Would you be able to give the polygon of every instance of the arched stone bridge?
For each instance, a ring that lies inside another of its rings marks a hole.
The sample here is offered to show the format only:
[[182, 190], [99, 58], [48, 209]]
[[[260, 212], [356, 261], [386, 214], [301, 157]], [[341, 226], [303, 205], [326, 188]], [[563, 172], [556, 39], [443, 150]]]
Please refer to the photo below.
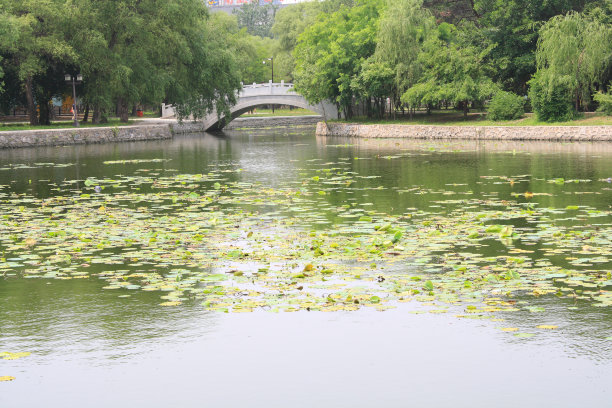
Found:
[[[231, 116], [230, 121], [238, 117], [244, 113], [258, 106], [272, 104], [293, 106], [310, 110], [319, 114], [326, 119], [334, 119], [338, 118], [338, 111], [336, 105], [330, 102], [323, 102], [316, 105], [309, 104], [304, 97], [298, 94], [293, 91], [293, 84], [281, 82], [282, 83], [274, 83], [270, 82], [266, 84], [255, 84], [243, 86], [238, 96], [237, 103], [230, 108]], [[221, 130], [225, 125], [224, 116], [219, 121], [216, 112], [212, 112], [203, 119], [204, 130]], [[171, 105], [162, 105], [162, 117], [172, 117], [175, 115], [174, 110]]]

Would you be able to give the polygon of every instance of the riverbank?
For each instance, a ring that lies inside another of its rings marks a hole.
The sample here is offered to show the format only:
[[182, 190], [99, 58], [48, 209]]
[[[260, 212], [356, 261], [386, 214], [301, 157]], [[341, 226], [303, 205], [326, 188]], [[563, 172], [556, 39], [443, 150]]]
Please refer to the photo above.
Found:
[[372, 138], [397, 138], [420, 139], [460, 139], [483, 140], [521, 140], [570, 141], [612, 141], [612, 126], [607, 125], [593, 126], [461, 126], [419, 125], [369, 124], [318, 122], [316, 132], [317, 136], [334, 136]]
[[115, 127], [66, 128], [60, 129], [49, 129], [14, 131], [8, 131], [0, 132], [0, 148], [15, 148], [39, 146], [53, 146], [83, 144], [90, 144], [116, 142], [128, 142], [148, 140], [171, 139], [172, 135], [171, 127], [167, 124], [148, 124], [144, 125], [139, 125]]
[[[121, 126], [90, 127], [51, 129], [21, 130], [4, 131], [0, 132], [0, 149], [5, 149], [42, 146], [57, 146], [83, 144], [93, 144], [119, 142], [127, 142], [172, 139], [174, 134], [201, 133], [205, 131], [201, 122], [187, 122], [179, 123], [175, 120], [162, 119], [156, 118], [141, 121], [133, 125]], [[322, 117], [314, 115], [307, 116], [255, 117], [241, 118], [235, 119], [225, 129], [260, 128], [269, 128], [295, 126], [314, 126]]]

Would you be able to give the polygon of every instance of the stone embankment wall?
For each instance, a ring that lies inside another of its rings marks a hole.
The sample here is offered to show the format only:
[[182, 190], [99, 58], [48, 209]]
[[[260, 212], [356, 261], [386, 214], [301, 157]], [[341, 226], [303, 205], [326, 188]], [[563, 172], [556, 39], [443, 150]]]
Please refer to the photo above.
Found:
[[[42, 146], [56, 146], [82, 144], [91, 144], [115, 142], [126, 142], [167, 139], [172, 139], [174, 134], [197, 133], [203, 133], [205, 130], [202, 122], [186, 122], [180, 123], [174, 122], [154, 124], [142, 124], [130, 126], [56, 129], [27, 130], [17, 131], [0, 131], [0, 149]], [[262, 128], [307, 125], [315, 125], [321, 118], [321, 116], [305, 116], [270, 117], [256, 118], [241, 118], [231, 122], [227, 129], [238, 128]]]
[[[318, 115], [306, 115], [302, 116], [290, 116], [268, 117], [243, 117], [235, 119], [225, 126], [223, 130], [232, 130], [246, 128], [265, 128], [315, 125], [320, 121], [322, 117]], [[176, 123], [172, 125], [174, 134], [197, 133], [205, 132], [203, 122], [195, 122], [185, 121], [182, 123]]]
[[238, 118], [229, 123], [225, 128], [229, 130], [244, 128], [257, 128], [280, 127], [302, 126], [307, 125], [316, 125], [323, 118], [319, 115], [306, 115], [302, 116], [290, 116], [268, 117], [244, 117]]
[[472, 126], [439, 126], [417, 125], [366, 125], [346, 123], [332, 123], [318, 122], [316, 134], [322, 136], [337, 136], [371, 138], [399, 138], [422, 139], [460, 139], [483, 140], [536, 140], [559, 141], [612, 141], [612, 126], [507, 126], [486, 126], [482, 127]]
[[192, 122], [187, 121], [180, 123], [178, 122], [170, 124], [170, 128], [172, 129], [172, 134], [176, 134], [200, 133], [205, 132], [204, 127], [202, 122]]
[[0, 148], [12, 148], [42, 146], [51, 146], [104, 143], [113, 142], [127, 142], [149, 140], [168, 139], [172, 139], [172, 133], [170, 127], [166, 124], [159, 125], [136, 126], [114, 127], [106, 127], [59, 129], [33, 130], [17, 131], [4, 131], [0, 132]]

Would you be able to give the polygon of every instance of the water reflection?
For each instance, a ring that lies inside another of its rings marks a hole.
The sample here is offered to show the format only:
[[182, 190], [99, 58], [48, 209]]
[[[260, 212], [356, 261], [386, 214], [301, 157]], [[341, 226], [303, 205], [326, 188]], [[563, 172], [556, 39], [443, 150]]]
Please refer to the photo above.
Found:
[[0, 280], [0, 333], [3, 348], [27, 350], [35, 354], [38, 363], [43, 363], [48, 355], [84, 358], [94, 365], [107, 364], [108, 359], [115, 359], [148, 353], [159, 347], [163, 347], [175, 341], [178, 334], [182, 339], [189, 335], [189, 316], [196, 311], [198, 317], [200, 334], [204, 334], [213, 326], [217, 316], [202, 310], [193, 311], [193, 305], [182, 310], [159, 307], [158, 295], [144, 292], [134, 296], [101, 290], [104, 282], [93, 278], [69, 281], [12, 279]]

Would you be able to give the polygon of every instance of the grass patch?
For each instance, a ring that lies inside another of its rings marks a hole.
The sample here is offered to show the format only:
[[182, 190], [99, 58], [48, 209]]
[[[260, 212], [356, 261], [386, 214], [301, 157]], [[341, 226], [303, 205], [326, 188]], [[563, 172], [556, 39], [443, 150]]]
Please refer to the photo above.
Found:
[[[74, 129], [73, 121], [58, 121], [48, 125], [32, 126], [28, 124], [20, 123], [0, 123], [0, 131], [9, 131], [32, 130], [57, 129]], [[135, 123], [132, 119], [127, 123], [120, 122], [119, 119], [110, 119], [108, 123], [100, 124], [92, 124], [91, 122], [85, 123], [79, 123], [80, 128], [103, 127], [108, 127], [125, 126], [133, 124]]]
[[587, 126], [612, 125], [612, 117], [596, 113], [590, 113], [584, 114], [575, 120], [562, 122], [544, 122], [540, 121], [532, 114], [528, 114], [518, 120], [498, 121], [487, 120], [485, 112], [470, 113], [466, 118], [462, 112], [450, 111], [434, 111], [431, 115], [427, 115], [426, 112], [417, 112], [412, 119], [407, 115], [397, 115], [396, 119], [384, 119], [380, 120], [370, 119], [363, 117], [354, 118], [349, 121], [339, 120], [335, 120], [331, 122], [370, 124], [391, 124], [414, 125], [465, 126]]

